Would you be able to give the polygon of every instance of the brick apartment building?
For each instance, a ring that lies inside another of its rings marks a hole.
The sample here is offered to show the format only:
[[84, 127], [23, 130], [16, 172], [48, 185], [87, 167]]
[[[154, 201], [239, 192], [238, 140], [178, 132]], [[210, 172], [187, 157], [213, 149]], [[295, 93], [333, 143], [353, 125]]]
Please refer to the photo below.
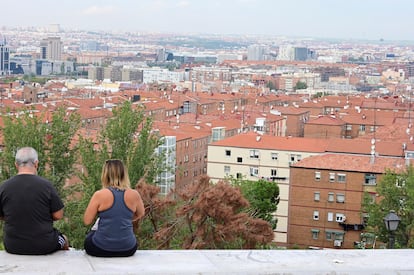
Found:
[[309, 157], [293, 164], [290, 168], [290, 181], [288, 227], [288, 246], [292, 247], [297, 246], [303, 248], [315, 247], [320, 248], [354, 248], [354, 242], [360, 241], [360, 235], [364, 230], [364, 217], [361, 208], [365, 192], [376, 199], [375, 185], [380, 181], [386, 169], [400, 171], [405, 168], [405, 158], [385, 157], [376, 157], [341, 154], [324, 154], [322, 155]]

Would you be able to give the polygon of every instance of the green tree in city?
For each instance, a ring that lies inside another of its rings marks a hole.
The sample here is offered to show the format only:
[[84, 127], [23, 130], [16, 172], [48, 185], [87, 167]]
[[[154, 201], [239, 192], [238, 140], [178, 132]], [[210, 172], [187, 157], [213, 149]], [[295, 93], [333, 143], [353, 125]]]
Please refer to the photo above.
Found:
[[[14, 163], [15, 161], [15, 153], [18, 148], [29, 146], [37, 150], [39, 159], [39, 163], [38, 174], [50, 180], [54, 185], [58, 191], [61, 197], [65, 200], [66, 194], [64, 187], [66, 179], [71, 178], [74, 172], [73, 167], [76, 160], [77, 151], [77, 147], [72, 146], [71, 142], [80, 125], [80, 118], [78, 114], [74, 113], [67, 113], [64, 107], [60, 107], [52, 113], [51, 120], [44, 124], [46, 114], [39, 114], [30, 108], [24, 108], [11, 113], [10, 109], [5, 115], [1, 115], [5, 126], [1, 128], [4, 138], [4, 147], [0, 154], [1, 180], [9, 178], [17, 173]], [[56, 226], [60, 228], [65, 221], [59, 221]]]
[[295, 86], [294, 89], [295, 90], [307, 89], [307, 84], [306, 82], [298, 81]]
[[249, 205], [248, 210], [253, 216], [264, 220], [270, 223], [273, 229], [275, 229], [277, 225], [277, 219], [275, 215], [279, 201], [279, 187], [276, 182], [260, 179], [258, 181], [254, 181], [243, 179], [237, 179], [233, 177], [229, 177], [228, 180], [235, 186], [239, 187], [244, 197], [249, 201]]
[[375, 201], [370, 193], [366, 193], [363, 202], [363, 212], [367, 214], [367, 226], [366, 231], [375, 233], [379, 240], [386, 243], [388, 242], [389, 233], [386, 229], [383, 218], [393, 209], [401, 219], [401, 220], [395, 234], [395, 247], [406, 248], [414, 248], [414, 175], [414, 170], [412, 166], [409, 166], [405, 171], [397, 173], [390, 170], [386, 172], [386, 173], [376, 187], [376, 191], [379, 196], [379, 200]]
[[270, 89], [271, 90], [276, 90], [276, 86], [275, 85], [272, 81], [268, 81], [266, 85], [266, 87]]
[[73, 174], [73, 164], [75, 163], [78, 149], [70, 144], [80, 126], [80, 116], [76, 113], [67, 113], [64, 107], [60, 107], [53, 112], [51, 118], [45, 124], [45, 114], [39, 114], [32, 109], [26, 108], [14, 112], [14, 116], [11, 111], [2, 116], [4, 123], [2, 130], [4, 138], [4, 148], [0, 155], [2, 181], [16, 174], [17, 171], [14, 165], [15, 152], [21, 147], [30, 146], [37, 150], [39, 157], [39, 165], [38, 174], [51, 180], [54, 184], [61, 196], [63, 195], [63, 188], [66, 179]]
[[159, 138], [151, 133], [152, 127], [152, 121], [148, 118], [144, 116], [144, 109], [131, 104], [131, 102], [127, 101], [112, 110], [112, 115], [102, 129], [97, 135], [97, 143], [94, 138], [79, 137], [79, 159], [81, 168], [78, 174], [79, 182], [73, 185], [69, 188], [72, 195], [68, 200], [66, 208], [66, 212], [68, 217], [63, 231], [67, 233], [73, 247], [82, 249], [85, 233], [88, 229], [83, 224], [83, 214], [90, 199], [94, 192], [102, 188], [100, 176], [101, 176], [102, 166], [107, 159], [121, 159], [127, 165], [132, 187], [135, 186], [139, 179], [145, 177], [147, 182], [153, 183], [155, 178], [161, 162], [155, 153], [155, 149], [159, 144]]

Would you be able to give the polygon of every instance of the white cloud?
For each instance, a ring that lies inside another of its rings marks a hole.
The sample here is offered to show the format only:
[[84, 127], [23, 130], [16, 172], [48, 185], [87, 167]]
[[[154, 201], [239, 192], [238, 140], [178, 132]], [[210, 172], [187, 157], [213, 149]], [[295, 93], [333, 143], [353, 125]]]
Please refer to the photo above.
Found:
[[114, 12], [115, 11], [115, 7], [111, 6], [92, 6], [87, 8], [82, 11], [82, 14], [87, 15], [96, 15], [109, 14]]

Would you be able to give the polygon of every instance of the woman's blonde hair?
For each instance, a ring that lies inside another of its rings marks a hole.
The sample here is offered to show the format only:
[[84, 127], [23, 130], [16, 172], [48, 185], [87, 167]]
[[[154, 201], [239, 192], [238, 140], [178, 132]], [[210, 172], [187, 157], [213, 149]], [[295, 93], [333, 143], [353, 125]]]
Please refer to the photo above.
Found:
[[101, 179], [103, 187], [106, 188], [112, 187], [117, 189], [124, 190], [130, 188], [130, 181], [127, 169], [124, 165], [122, 161], [117, 159], [110, 159], [105, 162], [102, 170]]

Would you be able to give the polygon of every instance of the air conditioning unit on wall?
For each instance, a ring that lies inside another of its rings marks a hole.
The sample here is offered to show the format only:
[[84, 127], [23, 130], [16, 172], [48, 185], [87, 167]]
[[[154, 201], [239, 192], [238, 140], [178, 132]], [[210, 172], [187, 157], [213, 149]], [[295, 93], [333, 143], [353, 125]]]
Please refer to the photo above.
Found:
[[342, 245], [342, 241], [340, 240], [334, 240], [334, 246], [337, 247], [341, 247]]

